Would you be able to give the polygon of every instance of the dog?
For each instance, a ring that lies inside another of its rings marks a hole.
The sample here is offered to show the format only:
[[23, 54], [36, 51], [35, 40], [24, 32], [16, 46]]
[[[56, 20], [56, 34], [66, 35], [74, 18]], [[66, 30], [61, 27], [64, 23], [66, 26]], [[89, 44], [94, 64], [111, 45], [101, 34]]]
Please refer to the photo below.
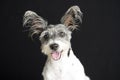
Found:
[[47, 55], [47, 59], [42, 73], [44, 80], [90, 80], [88, 76], [86, 76], [83, 65], [81, 63], [78, 58], [74, 55], [71, 45], [71, 35], [73, 31], [79, 27], [79, 24], [82, 23], [82, 17], [83, 15], [79, 7], [75, 5], [75, 6], [70, 7], [61, 19], [61, 23], [60, 24], [52, 25], [53, 24], [48, 25], [47, 21], [45, 20], [34, 12], [29, 10], [25, 12], [23, 19], [23, 26], [27, 28], [28, 28], [29, 34], [30, 37], [33, 38], [33, 36], [37, 35], [39, 40], [40, 40], [41, 44], [41, 49], [43, 54]]

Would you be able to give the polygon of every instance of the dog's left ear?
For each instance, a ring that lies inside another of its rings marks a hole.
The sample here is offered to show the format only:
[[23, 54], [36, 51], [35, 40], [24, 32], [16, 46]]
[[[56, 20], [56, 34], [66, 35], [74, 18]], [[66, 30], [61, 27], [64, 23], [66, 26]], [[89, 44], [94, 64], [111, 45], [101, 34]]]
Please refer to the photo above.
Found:
[[69, 8], [65, 14], [61, 19], [61, 23], [68, 27], [68, 29], [72, 31], [78, 27], [81, 22], [82, 24], [82, 16], [83, 16], [82, 12], [81, 12], [79, 7], [77, 6], [73, 6]]
[[46, 22], [41, 16], [37, 15], [38, 14], [32, 11], [26, 11], [23, 18], [23, 27], [24, 25], [25, 29], [26, 27], [29, 32], [29, 35], [32, 39], [34, 36], [35, 35], [39, 35], [42, 33], [40, 32], [44, 32], [42, 31], [46, 28], [47, 24], [47, 20]]

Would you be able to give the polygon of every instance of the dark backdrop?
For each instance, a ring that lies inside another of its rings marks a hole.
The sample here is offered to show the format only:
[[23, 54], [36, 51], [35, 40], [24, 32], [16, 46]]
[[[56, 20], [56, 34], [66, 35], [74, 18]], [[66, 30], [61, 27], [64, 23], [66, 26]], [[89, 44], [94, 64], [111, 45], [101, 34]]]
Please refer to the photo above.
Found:
[[24, 28], [22, 26], [22, 19], [25, 11], [28, 10], [32, 10], [36, 12], [41, 16], [48, 20], [48, 22], [52, 24], [56, 24], [60, 22], [59, 20], [68, 8], [73, 5], [78, 5], [83, 13], [84, 17], [83, 18], [83, 22], [79, 30], [75, 31], [74, 30], [72, 41], [72, 46], [75, 53], [81, 61], [85, 68], [86, 73], [91, 79], [92, 80], [119, 80], [120, 72], [119, 70], [120, 66], [119, 41], [120, 43], [119, 34], [119, 14], [120, 14], [118, 1], [112, 0], [3, 0], [5, 1], [1, 1], [1, 8], [0, 13], [2, 13], [0, 18], [1, 20], [0, 30], [1, 34], [1, 50], [2, 50], [0, 54], [1, 56], [1, 70], [0, 72], [2, 77], [0, 78], [5, 78], [1, 80], [3, 80], [7, 79], [8, 80], [12, 79], [13, 80], [42, 80], [41, 72], [45, 62], [46, 58], [47, 57], [42, 54], [41, 55], [39, 44], [33, 41], [29, 38], [28, 37], [26, 32], [24, 32]]

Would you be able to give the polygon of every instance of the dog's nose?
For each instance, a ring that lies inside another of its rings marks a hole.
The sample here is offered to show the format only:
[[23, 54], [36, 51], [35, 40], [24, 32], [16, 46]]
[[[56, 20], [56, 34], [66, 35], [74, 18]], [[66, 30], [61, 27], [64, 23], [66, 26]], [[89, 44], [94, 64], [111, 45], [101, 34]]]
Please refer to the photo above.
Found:
[[55, 44], [51, 44], [50, 47], [52, 50], [57, 50], [58, 48], [58, 44], [54, 43]]

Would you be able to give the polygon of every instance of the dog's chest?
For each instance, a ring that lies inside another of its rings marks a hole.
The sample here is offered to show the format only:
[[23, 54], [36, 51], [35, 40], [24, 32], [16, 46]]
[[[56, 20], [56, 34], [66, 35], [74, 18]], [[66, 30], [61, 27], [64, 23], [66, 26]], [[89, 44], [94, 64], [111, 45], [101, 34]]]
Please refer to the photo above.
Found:
[[75, 76], [79, 76], [76, 74], [80, 74], [80, 72], [83, 72], [83, 68], [81, 64], [80, 63], [77, 58], [73, 58], [73, 59], [68, 60], [70, 59], [66, 60], [57, 62], [54, 62], [52, 63], [48, 61], [45, 66], [44, 68], [43, 75], [43, 76], [47, 78], [46, 80], [77, 80], [74, 78], [78, 78]]
[[71, 69], [72, 66], [66, 62], [63, 63], [55, 64], [48, 65], [50, 66], [44, 66], [47, 68], [45, 69], [44, 70], [46, 77], [48, 77], [49, 80], [62, 80], [66, 78], [66, 80], [69, 80], [67, 79], [71, 80], [69, 78], [71, 78], [66, 75], [70, 75], [68, 76], [72, 75], [71, 72], [72, 67]]

